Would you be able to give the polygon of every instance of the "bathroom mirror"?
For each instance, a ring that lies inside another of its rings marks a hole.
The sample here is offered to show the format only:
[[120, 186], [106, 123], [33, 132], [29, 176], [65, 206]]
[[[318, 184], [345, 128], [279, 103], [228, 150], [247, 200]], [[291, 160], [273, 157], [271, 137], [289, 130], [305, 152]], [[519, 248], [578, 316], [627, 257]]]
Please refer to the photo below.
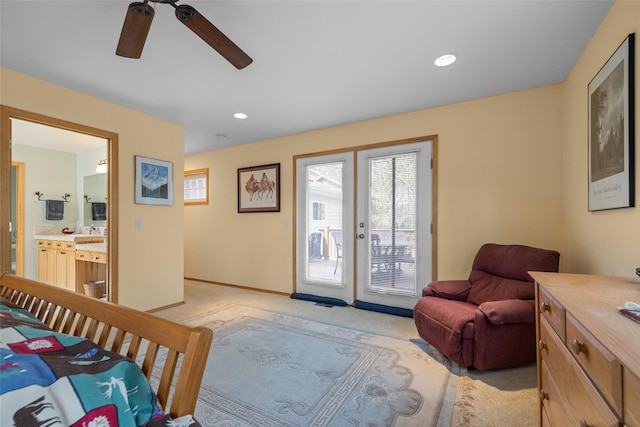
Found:
[[84, 225], [88, 226], [92, 225], [97, 226], [106, 226], [107, 198], [107, 173], [84, 176]]

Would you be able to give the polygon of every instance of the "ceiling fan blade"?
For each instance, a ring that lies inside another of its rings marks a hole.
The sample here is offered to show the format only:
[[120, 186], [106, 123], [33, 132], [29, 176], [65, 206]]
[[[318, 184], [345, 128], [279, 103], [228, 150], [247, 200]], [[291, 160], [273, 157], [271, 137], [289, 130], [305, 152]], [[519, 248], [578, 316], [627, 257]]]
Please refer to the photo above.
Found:
[[254, 61], [223, 33], [194, 8], [188, 5], [176, 6], [175, 14], [178, 19], [238, 69], [242, 69]]
[[140, 58], [154, 15], [154, 9], [146, 3], [138, 2], [133, 2], [128, 7], [127, 12], [116, 51], [116, 55], [136, 59]]

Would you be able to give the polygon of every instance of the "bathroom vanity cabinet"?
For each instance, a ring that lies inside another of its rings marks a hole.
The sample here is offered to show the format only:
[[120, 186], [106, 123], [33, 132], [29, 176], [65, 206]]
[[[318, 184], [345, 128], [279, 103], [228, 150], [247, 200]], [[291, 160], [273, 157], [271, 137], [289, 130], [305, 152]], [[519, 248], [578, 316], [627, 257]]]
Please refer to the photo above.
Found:
[[75, 266], [75, 243], [51, 240], [38, 240], [38, 253], [37, 262], [38, 280], [64, 288], [75, 290], [76, 279]]
[[104, 250], [105, 245], [87, 244], [77, 244], [75, 255], [76, 274], [77, 292], [84, 292], [83, 283], [106, 280], [107, 254]]
[[37, 280], [78, 292], [83, 292], [83, 284], [89, 281], [106, 280], [106, 272], [107, 254], [103, 236], [89, 235], [52, 235], [37, 239]]

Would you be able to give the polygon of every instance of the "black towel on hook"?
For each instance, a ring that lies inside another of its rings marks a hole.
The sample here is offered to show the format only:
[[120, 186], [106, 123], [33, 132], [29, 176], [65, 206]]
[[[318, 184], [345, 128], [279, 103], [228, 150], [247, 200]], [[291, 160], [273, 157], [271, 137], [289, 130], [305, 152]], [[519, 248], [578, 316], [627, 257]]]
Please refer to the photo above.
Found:
[[103, 202], [92, 202], [92, 220], [106, 220], [106, 214], [107, 204]]
[[46, 220], [62, 220], [64, 212], [64, 201], [60, 200], [46, 200]]

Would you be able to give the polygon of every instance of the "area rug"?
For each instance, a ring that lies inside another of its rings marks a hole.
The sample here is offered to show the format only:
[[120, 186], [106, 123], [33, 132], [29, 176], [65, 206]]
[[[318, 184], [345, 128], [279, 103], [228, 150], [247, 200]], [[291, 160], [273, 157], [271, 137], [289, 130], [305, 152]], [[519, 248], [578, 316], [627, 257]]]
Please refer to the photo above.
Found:
[[373, 426], [421, 427], [438, 425], [444, 419], [449, 423], [451, 419], [452, 403], [458, 376], [452, 373], [451, 363], [437, 352], [417, 343], [369, 333], [242, 305], [235, 305], [207, 314], [200, 323], [214, 330], [214, 337], [194, 417], [204, 426], [272, 426], [276, 427]]

